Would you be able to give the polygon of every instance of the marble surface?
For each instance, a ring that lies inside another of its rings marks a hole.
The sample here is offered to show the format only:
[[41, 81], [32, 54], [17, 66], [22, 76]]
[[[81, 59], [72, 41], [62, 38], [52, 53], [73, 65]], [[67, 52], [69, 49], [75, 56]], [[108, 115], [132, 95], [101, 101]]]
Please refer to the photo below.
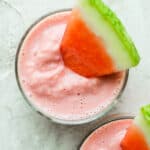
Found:
[[[99, 124], [100, 120], [89, 124], [77, 126], [67, 126], [55, 124], [33, 111], [24, 100], [17, 86], [15, 77], [14, 66], [15, 55], [19, 41], [26, 30], [33, 22], [41, 16], [55, 10], [73, 7], [75, 0], [8, 0], [0, 0], [0, 96], [0, 150], [73, 150], [77, 150], [79, 145], [85, 136]], [[150, 64], [150, 33], [149, 29], [150, 23], [150, 8], [149, 10], [150, 0], [104, 0], [110, 5], [112, 9], [116, 11], [126, 26], [138, 48], [142, 59], [139, 66], [131, 70], [128, 83], [119, 103], [109, 114], [122, 113], [136, 114], [140, 105], [150, 103], [150, 68], [148, 67]]]

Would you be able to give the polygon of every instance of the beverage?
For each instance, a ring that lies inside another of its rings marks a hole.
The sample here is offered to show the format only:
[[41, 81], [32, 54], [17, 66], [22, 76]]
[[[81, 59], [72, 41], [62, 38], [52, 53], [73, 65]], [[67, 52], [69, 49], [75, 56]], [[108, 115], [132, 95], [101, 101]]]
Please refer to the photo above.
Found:
[[120, 72], [116, 74], [98, 78], [86, 78], [79, 75], [69, 69], [64, 65], [60, 52], [60, 48], [61, 40], [63, 36], [70, 13], [70, 11], [63, 11], [54, 13], [46, 17], [41, 20], [30, 29], [22, 41], [18, 52], [16, 61], [17, 77], [20, 88], [25, 97], [32, 106], [38, 111], [55, 121], [60, 123], [71, 124], [78, 124], [88, 122], [93, 120], [105, 114], [109, 110], [110, 110], [123, 90], [127, 81], [128, 71]]
[[125, 135], [127, 128], [131, 125], [132, 121], [132, 119], [130, 118], [126, 118], [122, 119], [119, 119], [111, 121], [110, 121], [104, 125], [95, 130], [85, 141], [82, 145], [80, 149], [81, 150], [121, 150], [121, 148], [120, 144], [122, 140]]

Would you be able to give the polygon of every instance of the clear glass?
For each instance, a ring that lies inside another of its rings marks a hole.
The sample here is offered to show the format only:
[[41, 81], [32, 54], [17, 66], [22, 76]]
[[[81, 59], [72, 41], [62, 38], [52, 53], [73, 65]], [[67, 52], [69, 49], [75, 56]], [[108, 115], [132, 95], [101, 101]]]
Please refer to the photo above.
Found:
[[83, 145], [90, 136], [92, 134], [98, 129], [104, 126], [105, 125], [106, 125], [112, 122], [121, 120], [125, 120], [132, 119], [130, 120], [134, 119], [134, 116], [133, 115], [119, 114], [120, 115], [117, 114], [109, 116], [108, 117], [101, 120], [100, 119], [100, 124], [91, 132], [85, 137], [79, 146], [79, 148], [77, 149], [82, 150], [81, 148], [84, 148], [82, 147]]
[[112, 100], [112, 103], [107, 106], [107, 108], [100, 112], [92, 116], [90, 116], [87, 118], [79, 120], [63, 120], [59, 118], [56, 118], [52, 116], [47, 116], [47, 115], [43, 113], [32, 105], [29, 99], [26, 95], [21, 85], [21, 83], [19, 79], [18, 68], [18, 59], [20, 51], [20, 50], [25, 39], [28, 34], [33, 27], [45, 18], [51, 15], [55, 15], [54, 14], [66, 11], [70, 11], [70, 9], [66, 9], [68, 10], [61, 10], [50, 13], [44, 16], [39, 19], [32, 25], [31, 26], [26, 32], [21, 41], [19, 45], [18, 50], [16, 54], [15, 68], [16, 78], [19, 88], [21, 92], [25, 99], [32, 108], [42, 115], [48, 118], [57, 123], [68, 125], [75, 125], [87, 123], [95, 120], [102, 117], [108, 113], [113, 107], [115, 105], [116, 105], [119, 99], [119, 98], [123, 92], [127, 82], [129, 73], [129, 70], [126, 71], [126, 73], [123, 85], [121, 89], [116, 96], [114, 100]]

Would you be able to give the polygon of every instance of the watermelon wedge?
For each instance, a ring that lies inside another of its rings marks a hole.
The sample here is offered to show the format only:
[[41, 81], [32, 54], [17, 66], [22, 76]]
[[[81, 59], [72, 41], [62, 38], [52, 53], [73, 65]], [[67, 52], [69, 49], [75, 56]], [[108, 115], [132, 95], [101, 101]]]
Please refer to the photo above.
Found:
[[140, 114], [135, 118], [133, 123], [129, 129], [128, 129], [126, 134], [124, 138], [121, 143], [122, 150], [150, 150], [150, 105], [148, 105], [146, 106], [141, 108]]
[[65, 65], [74, 71], [81, 75], [88, 77], [92, 77], [106, 75], [114, 73], [120, 71], [128, 69], [131, 67], [136, 66], [139, 62], [140, 58], [137, 51], [135, 46], [125, 29], [121, 22], [110, 8], [104, 4], [102, 0], [77, 0], [77, 4], [75, 8], [73, 8], [66, 30], [63, 37], [61, 45], [61, 51], [62, 55]]

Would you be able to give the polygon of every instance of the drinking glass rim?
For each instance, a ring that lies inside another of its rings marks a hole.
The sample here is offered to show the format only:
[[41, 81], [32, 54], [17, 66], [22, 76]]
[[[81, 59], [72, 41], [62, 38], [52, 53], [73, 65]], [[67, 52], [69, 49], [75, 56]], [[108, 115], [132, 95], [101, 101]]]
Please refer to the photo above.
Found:
[[89, 132], [83, 139], [78, 147], [78, 150], [80, 150], [80, 147], [81, 149], [83, 145], [87, 140], [95, 131], [104, 126], [112, 122], [118, 121], [121, 120], [133, 120], [135, 116], [134, 115], [124, 114], [118, 114], [120, 115], [116, 114], [112, 114], [114, 115], [108, 115], [107, 118], [103, 119], [105, 118], [101, 119], [105, 121], [103, 121], [93, 129], [91, 129], [93, 130]]
[[123, 83], [121, 88], [119, 92], [109, 105], [101, 111], [96, 114], [83, 119], [77, 120], [68, 120], [62, 119], [48, 115], [38, 109], [31, 103], [29, 98], [26, 95], [21, 85], [21, 83], [19, 79], [18, 64], [19, 54], [21, 50], [22, 45], [27, 36], [34, 27], [35, 26], [42, 21], [48, 17], [52, 15], [54, 15], [58, 13], [71, 11], [71, 9], [69, 8], [67, 9], [61, 9], [48, 13], [45, 15], [44, 15], [38, 19], [32, 24], [30, 26], [25, 32], [19, 43], [16, 54], [15, 61], [15, 73], [17, 84], [19, 88], [19, 89], [23, 96], [26, 102], [30, 105], [32, 109], [41, 115], [56, 123], [62, 124], [65, 125], [79, 125], [88, 123], [103, 117], [106, 114], [116, 105], [119, 100], [118, 100], [122, 94], [126, 86], [128, 79], [129, 74], [129, 70], [127, 70], [125, 71], [125, 75]]

